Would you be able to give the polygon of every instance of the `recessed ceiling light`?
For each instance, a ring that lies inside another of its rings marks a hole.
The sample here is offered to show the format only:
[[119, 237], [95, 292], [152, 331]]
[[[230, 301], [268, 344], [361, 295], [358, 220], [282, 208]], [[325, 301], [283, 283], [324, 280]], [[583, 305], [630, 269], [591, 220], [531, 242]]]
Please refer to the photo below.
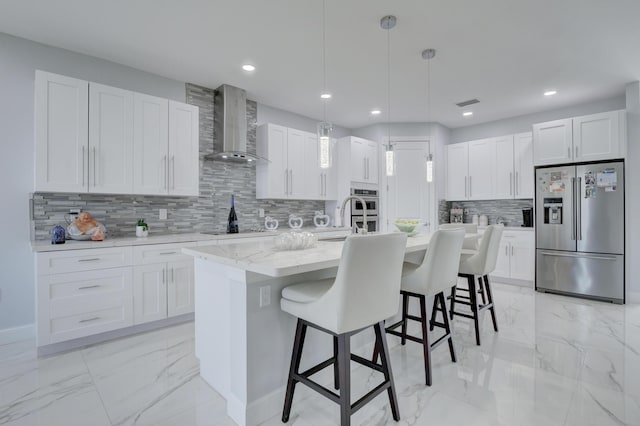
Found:
[[463, 116], [467, 116], [466, 117], [474, 115], [473, 114], [473, 112], [471, 111], [465, 111], [467, 112], [463, 112]]
[[248, 64], [244, 64], [243, 66], [242, 64], [242, 69], [250, 72], [255, 70], [256, 69], [254, 65]]
[[544, 92], [544, 96], [551, 96], [557, 94], [557, 91], [555, 90], [549, 90]]
[[377, 109], [372, 109], [370, 113], [373, 115], [377, 115], [381, 114], [381, 110]]
[[332, 97], [331, 93], [325, 92], [326, 93], [322, 93], [320, 97], [323, 99], [330, 99]]

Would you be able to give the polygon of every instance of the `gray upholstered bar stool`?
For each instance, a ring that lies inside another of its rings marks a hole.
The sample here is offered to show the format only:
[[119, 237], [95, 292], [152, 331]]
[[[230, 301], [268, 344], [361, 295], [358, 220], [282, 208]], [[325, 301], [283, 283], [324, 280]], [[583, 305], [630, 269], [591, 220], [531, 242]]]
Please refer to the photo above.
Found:
[[[445, 224], [440, 224], [438, 228], [442, 230], [455, 229], [464, 229], [465, 234], [478, 234], [478, 224], [462, 223], [447, 223]], [[467, 249], [478, 250], [478, 243], [479, 239], [465, 239], [463, 245], [463, 249]]]
[[[452, 362], [456, 362], [456, 358], [449, 318], [447, 310], [444, 292], [453, 288], [456, 284], [458, 276], [458, 270], [465, 232], [461, 229], [437, 230], [431, 238], [428, 250], [421, 264], [404, 263], [400, 292], [403, 297], [402, 312], [402, 320], [386, 328], [387, 333], [401, 337], [401, 344], [405, 345], [407, 339], [423, 345], [426, 385], [431, 386], [432, 382], [431, 359], [431, 350], [443, 343], [448, 342]], [[445, 334], [431, 344], [427, 324], [426, 297], [434, 297], [434, 301], [431, 318], [429, 322], [431, 331], [436, 326], [444, 329]], [[413, 320], [421, 323], [422, 331], [422, 338], [415, 337], [407, 334], [407, 320]], [[409, 315], [408, 309], [410, 297], [418, 298], [420, 305], [420, 317]], [[437, 311], [442, 313], [443, 321], [437, 322]], [[377, 352], [374, 352], [374, 363], [377, 358]], [[394, 330], [401, 326], [401, 332]]]
[[[456, 315], [472, 319], [474, 323], [476, 342], [480, 346], [479, 312], [486, 309], [490, 309], [494, 329], [497, 333], [498, 328], [492, 292], [488, 276], [495, 268], [503, 229], [503, 225], [489, 225], [485, 231], [476, 254], [461, 256], [458, 276], [468, 279], [468, 296], [457, 294], [460, 289], [453, 287], [451, 293], [450, 318]], [[471, 314], [459, 312], [455, 310], [456, 303], [467, 305], [471, 307]], [[477, 298], [478, 289], [475, 282], [477, 276], [482, 293], [483, 303], [479, 304]]]
[[[383, 321], [397, 313], [402, 265], [406, 248], [406, 233], [392, 233], [373, 235], [350, 235], [345, 241], [336, 278], [298, 284], [282, 289], [281, 309], [298, 318], [287, 385], [282, 421], [287, 422], [289, 418], [296, 384], [300, 382], [340, 405], [341, 426], [349, 425], [351, 415], [383, 391], [387, 390], [394, 421], [400, 419]], [[334, 336], [334, 356], [304, 372], [299, 371], [306, 331], [309, 326]], [[383, 373], [385, 381], [351, 405], [350, 396], [350, 359]], [[381, 365], [350, 353], [350, 337], [370, 326], [374, 327], [377, 347], [381, 347]], [[339, 394], [325, 388], [309, 377], [330, 365], [334, 366], [335, 387], [339, 390]]]

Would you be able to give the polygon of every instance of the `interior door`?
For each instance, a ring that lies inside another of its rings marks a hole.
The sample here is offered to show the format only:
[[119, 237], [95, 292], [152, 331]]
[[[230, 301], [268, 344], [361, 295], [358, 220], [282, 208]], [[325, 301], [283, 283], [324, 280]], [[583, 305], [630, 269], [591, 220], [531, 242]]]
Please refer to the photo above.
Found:
[[429, 153], [429, 142], [397, 141], [393, 143], [397, 171], [394, 176], [387, 177], [387, 225], [389, 230], [394, 229], [393, 224], [397, 218], [406, 218], [419, 219], [422, 224], [429, 224], [431, 191], [430, 185], [426, 180], [426, 160]]
[[577, 250], [582, 252], [618, 254], [624, 254], [624, 166], [622, 162], [613, 162], [576, 166], [579, 196], [577, 197]]

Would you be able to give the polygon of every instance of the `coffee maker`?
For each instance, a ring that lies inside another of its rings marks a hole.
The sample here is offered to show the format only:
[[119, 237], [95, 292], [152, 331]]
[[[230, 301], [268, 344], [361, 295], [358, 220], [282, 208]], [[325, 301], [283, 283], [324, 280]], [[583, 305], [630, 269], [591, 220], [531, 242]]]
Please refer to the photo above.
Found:
[[522, 209], [523, 217], [523, 222], [522, 227], [533, 227], [533, 208]]

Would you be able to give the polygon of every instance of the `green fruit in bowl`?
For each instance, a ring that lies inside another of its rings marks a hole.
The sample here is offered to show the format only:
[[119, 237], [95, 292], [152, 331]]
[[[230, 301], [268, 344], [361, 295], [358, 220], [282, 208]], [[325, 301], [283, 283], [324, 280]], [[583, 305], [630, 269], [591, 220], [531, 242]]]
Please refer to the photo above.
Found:
[[414, 231], [414, 230], [420, 223], [420, 221], [415, 219], [399, 219], [395, 221], [395, 226], [401, 231], [406, 233], [410, 233]]

